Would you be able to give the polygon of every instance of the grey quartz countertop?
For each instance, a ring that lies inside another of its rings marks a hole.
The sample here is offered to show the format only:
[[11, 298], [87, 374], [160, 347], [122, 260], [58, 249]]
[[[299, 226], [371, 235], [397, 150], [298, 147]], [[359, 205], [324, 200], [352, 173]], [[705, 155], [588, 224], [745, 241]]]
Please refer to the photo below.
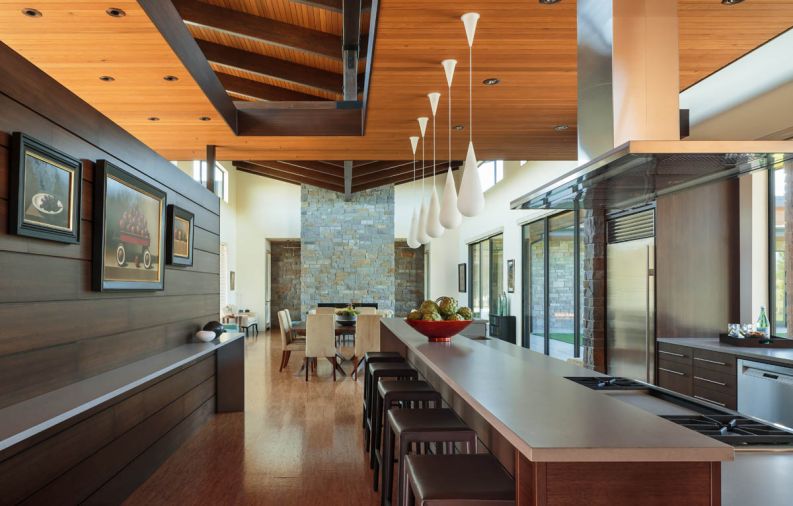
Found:
[[598, 376], [598, 373], [498, 340], [477, 340], [455, 335], [451, 343], [429, 343], [426, 338], [400, 319], [387, 319], [382, 322], [409, 350], [417, 359], [422, 361], [460, 396], [478, 412], [518, 450], [530, 460], [539, 462], [718, 461], [733, 460], [734, 451], [732, 447], [684, 428], [605, 394], [567, 380], [564, 376]]
[[718, 338], [658, 338], [658, 342], [684, 346], [731, 354], [736, 356], [775, 362], [787, 365], [793, 365], [793, 348], [783, 349], [779, 349], [748, 347], [739, 347], [721, 343]]
[[243, 337], [243, 333], [224, 333], [216, 340], [208, 343], [198, 342], [186, 344], [129, 364], [46, 393], [19, 403], [0, 409], [0, 453], [26, 439], [42, 432], [62, 422], [86, 412], [117, 396], [121, 395], [182, 366], [199, 359], [232, 342]]

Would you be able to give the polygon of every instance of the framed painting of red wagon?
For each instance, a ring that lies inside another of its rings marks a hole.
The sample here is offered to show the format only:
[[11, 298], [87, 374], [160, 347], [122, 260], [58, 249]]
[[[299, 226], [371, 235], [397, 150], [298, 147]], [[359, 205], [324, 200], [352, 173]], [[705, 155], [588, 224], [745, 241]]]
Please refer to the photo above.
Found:
[[166, 196], [164, 192], [104, 160], [97, 161], [94, 180], [93, 289], [99, 291], [140, 290], [162, 290], [164, 285]]

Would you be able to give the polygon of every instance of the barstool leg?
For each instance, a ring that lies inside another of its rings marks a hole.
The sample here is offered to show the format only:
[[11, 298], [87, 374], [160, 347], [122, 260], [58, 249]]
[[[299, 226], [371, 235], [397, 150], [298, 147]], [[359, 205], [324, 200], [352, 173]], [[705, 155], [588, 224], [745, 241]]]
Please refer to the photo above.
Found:
[[395, 437], [387, 416], [384, 421], [384, 429], [382, 459], [382, 475], [381, 498], [381, 506], [385, 506], [392, 503], [393, 476]]

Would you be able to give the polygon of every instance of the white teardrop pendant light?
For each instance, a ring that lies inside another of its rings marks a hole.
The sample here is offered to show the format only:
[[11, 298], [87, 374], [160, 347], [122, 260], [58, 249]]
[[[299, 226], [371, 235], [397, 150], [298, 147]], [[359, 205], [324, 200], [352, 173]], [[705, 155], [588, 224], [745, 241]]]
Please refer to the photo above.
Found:
[[462, 215], [469, 217], [477, 216], [484, 208], [485, 199], [478, 173], [478, 166], [472, 139], [472, 47], [477, 24], [480, 14], [471, 12], [464, 14], [461, 18], [464, 24], [469, 47], [469, 143], [458, 198], [458, 209]]
[[422, 165], [421, 176], [422, 180], [421, 197], [421, 205], [419, 215], [417, 239], [422, 244], [428, 244], [432, 238], [427, 233], [428, 204], [425, 198], [424, 183], [425, 185], [425, 137], [426, 129], [429, 119], [428, 117], [420, 117], [417, 118], [420, 128], [422, 148]]
[[433, 143], [433, 154], [432, 177], [431, 189], [427, 220], [427, 234], [433, 238], [438, 238], [442, 236], [446, 229], [440, 224], [440, 202], [437, 191], [435, 175], [436, 157], [436, 114], [441, 94], [437, 92], [428, 93], [432, 113]]
[[[413, 249], [420, 247], [421, 245], [417, 238], [418, 234], [418, 210], [414, 206], [407, 241], [408, 246]], [[416, 151], [419, 138], [416, 136], [411, 136], [410, 139], [413, 156], [413, 179], [415, 184], [416, 168]]]
[[451, 88], [455, 69], [457, 61], [453, 59], [448, 59], [441, 62], [445, 72], [448, 86], [448, 157], [449, 163], [440, 211], [439, 220], [441, 225], [447, 229], [453, 229], [458, 227], [462, 221], [462, 216], [458, 209], [458, 198], [456, 185], [451, 166], [452, 161], [451, 150], [451, 131], [452, 127], [451, 116]]

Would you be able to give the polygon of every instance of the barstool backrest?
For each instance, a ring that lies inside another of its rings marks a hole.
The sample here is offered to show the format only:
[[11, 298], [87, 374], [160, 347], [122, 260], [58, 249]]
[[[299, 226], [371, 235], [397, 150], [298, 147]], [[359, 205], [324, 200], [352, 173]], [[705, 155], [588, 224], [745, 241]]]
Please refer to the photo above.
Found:
[[380, 316], [376, 314], [362, 314], [358, 316], [356, 325], [355, 346], [355, 357], [363, 357], [366, 352], [375, 351], [380, 351]]
[[358, 311], [359, 315], [376, 315], [377, 313], [377, 308], [371, 307], [360, 307], [355, 309]]
[[316, 314], [319, 315], [335, 315], [336, 308], [330, 307], [319, 307], [317, 308], [316, 309]]
[[308, 315], [306, 325], [306, 357], [335, 357], [336, 353], [335, 338], [335, 319], [333, 315], [326, 314]]

